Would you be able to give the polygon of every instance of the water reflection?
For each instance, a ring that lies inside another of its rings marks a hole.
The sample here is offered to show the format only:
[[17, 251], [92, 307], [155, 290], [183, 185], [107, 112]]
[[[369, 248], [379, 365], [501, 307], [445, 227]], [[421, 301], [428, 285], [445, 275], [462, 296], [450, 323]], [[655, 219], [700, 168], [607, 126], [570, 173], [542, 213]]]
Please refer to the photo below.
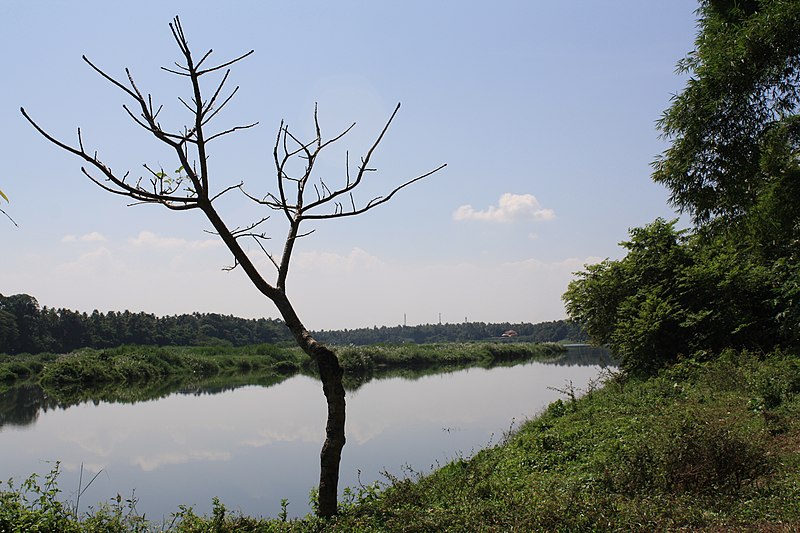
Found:
[[[0, 429], [6, 425], [24, 426], [35, 423], [40, 411], [57, 408], [65, 408], [87, 402], [98, 404], [102, 402], [119, 403], [133, 403], [167, 397], [172, 394], [195, 395], [215, 395], [249, 385], [272, 386], [282, 382], [288, 377], [271, 375], [263, 376], [254, 374], [230, 376], [225, 378], [216, 377], [197, 381], [161, 381], [132, 387], [122, 384], [113, 384], [100, 389], [89, 390], [85, 389], [58, 391], [47, 393], [36, 384], [26, 384], [0, 392]], [[431, 375], [448, 374], [462, 370], [467, 367], [440, 368], [423, 369], [394, 369], [366, 375], [346, 375], [345, 385], [348, 392], [354, 392], [370, 381], [398, 377], [409, 380], [416, 380]], [[586, 345], [572, 345], [566, 352], [544, 362], [555, 365], [574, 366], [594, 365], [603, 367], [616, 365], [607, 350]], [[502, 366], [516, 366], [519, 362], [512, 362]]]
[[[61, 488], [73, 502], [81, 466], [88, 472], [102, 472], [80, 502], [95, 503], [120, 494], [127, 498], [135, 489], [138, 511], [158, 520], [177, 510], [180, 504], [195, 505], [198, 512], [209, 513], [212, 497], [217, 496], [230, 507], [252, 515], [277, 515], [282, 497], [290, 499], [290, 515], [306, 514], [308, 491], [317, 483], [319, 448], [324, 437], [325, 405], [317, 379], [299, 375], [281, 382], [256, 385], [209, 383], [184, 384], [172, 393], [152, 399], [111, 402], [84, 402], [65, 407], [32, 386], [7, 392], [2, 397], [0, 437], [0, 479], [19, 478], [51, 468], [45, 461], [62, 461]], [[570, 350], [569, 354], [554, 361], [488, 369], [474, 368], [430, 375], [404, 373], [367, 382], [348, 392], [348, 442], [343, 454], [341, 487], [378, 480], [384, 469], [397, 474], [406, 463], [419, 471], [497, 441], [513, 420], [521, 421], [561, 395], [548, 387], [562, 387], [570, 380], [579, 389], [595, 378], [601, 369], [585, 350]]]
[[0, 429], [5, 425], [18, 426], [24, 426], [35, 423], [38, 418], [40, 411], [58, 407], [58, 402], [48, 397], [38, 385], [25, 384], [0, 393]]

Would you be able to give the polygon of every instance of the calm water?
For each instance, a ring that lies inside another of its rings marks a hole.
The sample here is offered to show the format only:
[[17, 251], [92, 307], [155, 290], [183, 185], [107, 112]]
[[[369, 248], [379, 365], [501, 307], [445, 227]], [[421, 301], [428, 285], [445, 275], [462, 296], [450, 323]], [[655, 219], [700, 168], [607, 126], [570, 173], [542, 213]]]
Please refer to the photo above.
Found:
[[[307, 514], [309, 490], [318, 482], [318, 456], [324, 436], [325, 404], [318, 380], [297, 375], [273, 387], [247, 386], [215, 394], [174, 394], [161, 399], [132, 404], [88, 403], [66, 408], [30, 409], [33, 398], [19, 397], [21, 414], [10, 415], [7, 406], [0, 428], [0, 480], [21, 480], [33, 472], [48, 473], [56, 459], [62, 463], [59, 484], [66, 500], [75, 503], [80, 466], [84, 469], [83, 484], [97, 472], [101, 473], [80, 499], [81, 510], [119, 494], [124, 498], [136, 495], [138, 513], [157, 521], [178, 510], [180, 504], [192, 505], [198, 513], [209, 513], [213, 496], [218, 496], [227, 507], [251, 515], [278, 515], [281, 499], [288, 498], [290, 516]], [[410, 380], [399, 378], [373, 380], [347, 395], [347, 441], [342, 458], [340, 488], [383, 479], [381, 471], [401, 475], [406, 464], [418, 472], [499, 441], [512, 424], [528, 419], [562, 394], [547, 387], [565, 388], [570, 381], [580, 389], [601, 373], [598, 365], [572, 364], [531, 363], [510, 367], [465, 370]]]

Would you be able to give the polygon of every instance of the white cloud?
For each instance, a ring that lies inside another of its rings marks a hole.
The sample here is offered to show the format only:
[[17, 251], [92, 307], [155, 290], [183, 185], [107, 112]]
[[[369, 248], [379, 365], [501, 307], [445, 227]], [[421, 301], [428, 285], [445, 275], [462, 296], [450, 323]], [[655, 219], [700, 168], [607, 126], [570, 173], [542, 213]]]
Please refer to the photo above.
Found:
[[520, 194], [505, 193], [500, 198], [497, 206], [493, 205], [484, 210], [477, 210], [470, 205], [462, 205], [452, 214], [455, 221], [471, 220], [508, 223], [517, 220], [526, 220], [543, 221], [555, 219], [555, 212], [551, 209], [544, 209], [534, 195], [528, 194], [518, 195]]
[[202, 249], [221, 246], [220, 239], [209, 239], [198, 241], [188, 241], [184, 239], [171, 237], [163, 237], [148, 231], [142, 231], [134, 238], [129, 239], [130, 243], [136, 246], [141, 246], [159, 248], [169, 248]]
[[118, 261], [112, 251], [105, 247], [101, 247], [80, 255], [78, 258], [62, 263], [58, 267], [62, 275], [68, 273], [73, 274], [94, 275], [105, 270], [120, 266]]
[[101, 233], [95, 231], [81, 236], [77, 236], [69, 234], [64, 236], [61, 240], [61, 242], [99, 242], [103, 242], [107, 240]]
[[359, 248], [353, 248], [349, 254], [344, 255], [327, 252], [307, 252], [296, 255], [294, 267], [305, 270], [321, 270], [326, 272], [335, 271], [342, 271], [351, 272], [355, 270], [379, 268], [385, 264], [377, 257]]

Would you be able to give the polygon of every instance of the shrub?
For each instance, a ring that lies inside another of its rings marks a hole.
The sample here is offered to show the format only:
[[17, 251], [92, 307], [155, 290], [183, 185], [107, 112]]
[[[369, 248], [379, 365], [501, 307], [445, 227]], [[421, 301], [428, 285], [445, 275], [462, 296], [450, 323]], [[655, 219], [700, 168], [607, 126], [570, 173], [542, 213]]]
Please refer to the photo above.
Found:
[[629, 452], [623, 454], [619, 461], [613, 484], [617, 490], [630, 493], [653, 489], [674, 494], [688, 493], [701, 494], [736, 493], [745, 484], [768, 472], [770, 467], [766, 451], [761, 444], [738, 435], [724, 421], [696, 418], [688, 418], [649, 433]]

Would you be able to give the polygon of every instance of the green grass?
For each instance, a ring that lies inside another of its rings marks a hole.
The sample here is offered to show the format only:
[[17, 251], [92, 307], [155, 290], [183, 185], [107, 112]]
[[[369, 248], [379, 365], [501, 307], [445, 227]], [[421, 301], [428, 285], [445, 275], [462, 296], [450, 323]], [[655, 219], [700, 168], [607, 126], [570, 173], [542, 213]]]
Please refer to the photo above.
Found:
[[401, 478], [393, 477], [381, 496], [345, 513], [332, 530], [443, 531], [549, 531], [634, 530], [649, 531], [688, 528], [724, 529], [728, 528], [755, 529], [773, 527], [800, 528], [800, 364], [795, 356], [774, 355], [762, 362], [757, 357], [729, 352], [718, 361], [701, 363], [687, 361], [646, 382], [616, 378], [578, 400], [558, 400], [540, 416], [524, 425], [501, 445], [454, 462], [426, 476], [411, 473]]
[[[298, 347], [284, 347], [265, 344], [245, 347], [214, 346], [190, 347], [125, 346], [111, 349], [81, 349], [68, 354], [0, 355], [0, 387], [7, 388], [27, 382], [37, 383], [57, 395], [71, 394], [78, 390], [86, 394], [115, 386], [119, 387], [218, 376], [243, 375], [256, 373], [286, 376], [300, 372], [316, 374], [314, 364]], [[364, 380], [377, 373], [392, 369], [414, 370], [471, 366], [491, 366], [505, 362], [554, 357], [565, 352], [561, 346], [550, 344], [514, 343], [444, 343], [425, 345], [360, 346], [335, 347], [346, 373]]]
[[478, 342], [476, 343], [444, 343], [353, 346], [338, 346], [334, 348], [346, 373], [361, 375], [368, 375], [378, 372], [395, 369], [416, 370], [450, 368], [459, 368], [467, 366], [478, 366], [489, 367], [509, 362], [552, 359], [563, 355], [567, 351], [563, 346], [552, 343], [504, 343]]

